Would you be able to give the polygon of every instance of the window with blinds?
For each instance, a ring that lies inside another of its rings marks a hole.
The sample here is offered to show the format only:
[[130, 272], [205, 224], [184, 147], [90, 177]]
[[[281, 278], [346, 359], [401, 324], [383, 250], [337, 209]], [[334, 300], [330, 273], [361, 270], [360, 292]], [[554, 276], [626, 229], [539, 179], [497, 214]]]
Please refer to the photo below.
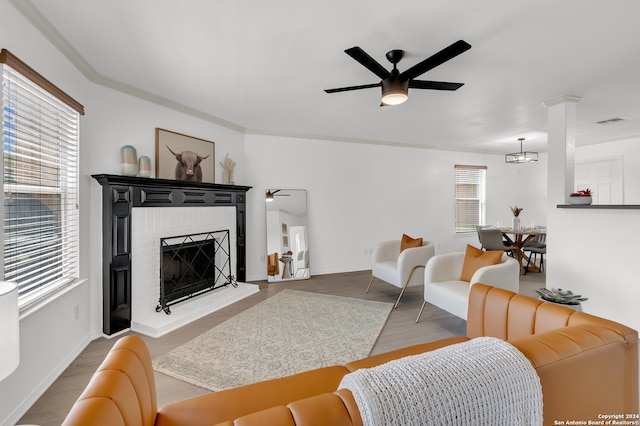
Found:
[[[2, 269], [4, 281], [18, 282], [20, 307], [27, 306], [44, 298], [78, 278], [78, 164], [79, 112], [12, 67], [13, 58], [21, 69], [25, 65], [3, 50], [1, 59], [2, 81], [3, 194], [4, 192], [2, 238], [4, 255]], [[37, 80], [48, 82], [36, 74]], [[26, 68], [29, 74], [34, 73], [30, 68]]]
[[455, 165], [455, 229], [456, 233], [476, 232], [476, 226], [481, 225], [485, 222], [486, 174], [486, 166]]

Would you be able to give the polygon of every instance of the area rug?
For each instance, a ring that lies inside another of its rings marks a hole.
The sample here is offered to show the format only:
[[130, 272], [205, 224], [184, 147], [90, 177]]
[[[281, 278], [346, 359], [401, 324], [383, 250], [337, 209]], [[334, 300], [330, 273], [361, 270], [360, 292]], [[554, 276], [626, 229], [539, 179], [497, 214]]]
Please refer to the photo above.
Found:
[[311, 369], [342, 364], [368, 356], [392, 309], [392, 303], [371, 301], [286, 289], [231, 318], [188, 342], [153, 360], [154, 370], [186, 382], [214, 391], [285, 376]]

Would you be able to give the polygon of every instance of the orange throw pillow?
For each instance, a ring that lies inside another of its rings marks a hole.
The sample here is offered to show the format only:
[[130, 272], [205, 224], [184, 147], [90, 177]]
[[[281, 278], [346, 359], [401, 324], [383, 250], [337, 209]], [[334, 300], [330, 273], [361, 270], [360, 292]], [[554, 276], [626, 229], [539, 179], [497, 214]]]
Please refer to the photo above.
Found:
[[500, 250], [496, 251], [483, 251], [471, 245], [468, 245], [465, 253], [464, 262], [461, 275], [460, 280], [470, 282], [471, 279], [476, 271], [482, 267], [500, 263], [503, 255], [504, 251]]
[[419, 238], [415, 239], [410, 237], [405, 234], [403, 234], [401, 241], [401, 245], [400, 249], [401, 253], [405, 248], [421, 247], [423, 244], [423, 238]]

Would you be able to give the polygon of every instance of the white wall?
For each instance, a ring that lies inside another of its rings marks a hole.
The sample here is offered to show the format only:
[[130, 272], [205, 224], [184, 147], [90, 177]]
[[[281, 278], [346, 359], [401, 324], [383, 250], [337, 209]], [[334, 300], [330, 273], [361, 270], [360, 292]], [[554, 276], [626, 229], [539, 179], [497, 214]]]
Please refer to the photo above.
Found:
[[623, 204], [640, 204], [640, 137], [633, 138], [591, 145], [576, 148], [575, 156], [576, 162], [622, 157], [623, 159]]
[[547, 287], [569, 289], [590, 299], [582, 304], [585, 312], [620, 322], [640, 331], [640, 315], [637, 310], [640, 299], [640, 288], [637, 269], [637, 242], [640, 235], [640, 210], [556, 209], [549, 214], [549, 232], [552, 236], [548, 249]]
[[[20, 322], [20, 344], [21, 356], [19, 368], [0, 383], [0, 424], [14, 424], [22, 414], [68, 365], [90, 340], [89, 319], [89, 283], [85, 282], [62, 295], [37, 312], [27, 316], [22, 312]], [[0, 0], [0, 12], [3, 22], [0, 26], [0, 48], [5, 48], [18, 57], [85, 106], [89, 105], [89, 85], [85, 78], [37, 31], [6, 1]], [[80, 220], [82, 229], [87, 229], [88, 193], [87, 179], [83, 179], [80, 186]], [[86, 277], [89, 270], [87, 261], [90, 257], [87, 233], [81, 233], [80, 275]], [[83, 123], [87, 122], [82, 117], [80, 137], [84, 139], [87, 133]], [[86, 173], [88, 165], [83, 162], [81, 153], [81, 173]], [[76, 305], [79, 311], [79, 319], [75, 319]]]
[[[640, 236], [640, 209], [614, 209], [610, 210], [594, 209], [563, 209], [551, 208], [549, 215], [549, 232], [552, 236], [548, 249], [547, 287], [566, 288], [589, 298], [583, 305], [583, 311], [617, 321], [640, 331], [640, 315], [637, 310], [640, 297], [636, 267], [637, 240]], [[634, 138], [576, 148], [576, 161], [581, 161], [623, 156], [624, 190], [624, 204], [640, 204], [640, 138]]]
[[321, 274], [370, 269], [370, 251], [378, 241], [401, 238], [402, 232], [415, 237], [421, 236], [436, 243], [436, 252], [463, 250], [467, 243], [478, 244], [476, 235], [462, 237], [454, 235], [454, 164], [487, 165], [487, 223], [494, 224], [499, 220], [509, 224], [512, 216], [509, 206], [516, 204], [524, 208], [522, 218], [524, 225], [533, 221], [541, 225], [546, 224], [546, 155], [537, 163], [516, 166], [505, 164], [503, 155], [490, 155], [293, 138], [248, 134], [245, 139], [245, 177], [254, 187], [248, 194], [247, 255], [247, 280], [266, 279], [266, 267], [262, 259], [266, 250], [264, 194], [267, 188], [281, 187], [306, 189], [308, 200], [310, 259], [312, 274]]
[[[266, 241], [267, 251], [268, 254], [277, 253], [279, 258], [285, 251], [282, 242], [282, 223], [288, 223], [288, 215], [278, 210], [275, 211], [270, 211], [266, 212], [266, 220], [265, 231], [268, 236], [268, 240]], [[287, 245], [287, 250], [289, 249]]]
[[101, 333], [102, 325], [102, 196], [102, 187], [89, 175], [102, 173], [120, 174], [120, 147], [129, 144], [136, 148], [138, 156], [147, 155], [152, 159], [151, 176], [155, 176], [155, 127], [185, 134], [214, 142], [216, 161], [215, 178], [217, 182], [222, 182], [222, 169], [219, 164], [228, 152], [230, 157], [238, 162], [236, 169], [235, 180], [238, 185], [246, 184], [242, 165], [243, 145], [243, 134], [191, 116], [97, 85], [91, 85], [91, 105], [85, 105], [87, 116], [84, 126], [87, 134], [83, 140], [84, 153], [83, 160], [89, 164], [87, 174], [82, 174], [82, 179], [87, 181], [90, 189], [89, 225], [82, 230], [90, 237], [91, 252], [96, 254], [89, 258], [90, 277], [92, 285], [91, 303], [93, 311], [91, 329]]

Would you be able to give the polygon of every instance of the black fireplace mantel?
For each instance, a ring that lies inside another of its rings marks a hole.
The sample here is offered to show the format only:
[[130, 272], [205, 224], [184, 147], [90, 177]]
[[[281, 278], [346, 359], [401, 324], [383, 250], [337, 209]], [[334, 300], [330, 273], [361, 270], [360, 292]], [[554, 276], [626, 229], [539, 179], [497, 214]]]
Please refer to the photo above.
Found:
[[103, 226], [103, 332], [108, 336], [131, 327], [131, 212], [134, 207], [218, 207], [230, 206], [236, 208], [236, 279], [244, 282], [246, 278], [246, 193], [252, 187], [244, 186], [134, 177], [105, 174], [96, 174], [91, 176], [102, 186]]

